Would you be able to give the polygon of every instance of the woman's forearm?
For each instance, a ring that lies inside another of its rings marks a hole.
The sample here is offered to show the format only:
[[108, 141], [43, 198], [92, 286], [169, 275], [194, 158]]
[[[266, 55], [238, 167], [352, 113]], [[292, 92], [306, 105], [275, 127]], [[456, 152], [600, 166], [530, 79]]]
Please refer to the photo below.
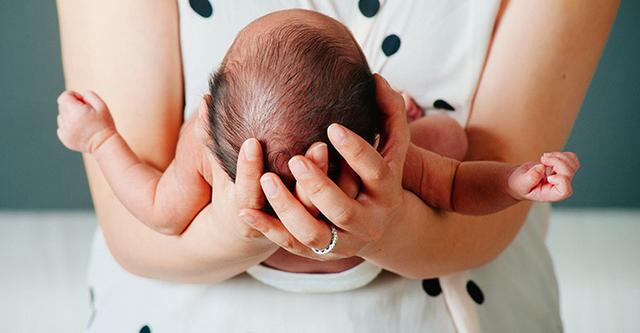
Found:
[[479, 266], [490, 261], [505, 249], [514, 238], [521, 226], [530, 207], [529, 203], [521, 203], [495, 214], [483, 216], [468, 216], [447, 212], [434, 210], [425, 204], [411, 192], [405, 191], [406, 210], [404, 216], [391, 225], [380, 240], [365, 247], [359, 255], [371, 262], [385, 269], [406, 277], [420, 279], [439, 276]]
[[[98, 92], [109, 106], [117, 128], [140, 160], [163, 172], [174, 158], [183, 114], [183, 92], [177, 3], [170, 1], [121, 1], [103, 0], [88, 2], [80, 0], [57, 0], [66, 88], [79, 91], [92, 90]], [[94, 205], [104, 236], [112, 254], [123, 267], [134, 274], [166, 280], [196, 282], [213, 282], [225, 279], [266, 258], [270, 254], [247, 249], [242, 243], [229, 243], [227, 236], [212, 229], [214, 224], [204, 209], [181, 237], [170, 237], [154, 232], [132, 216], [115, 197], [93, 157], [85, 155], [84, 159]]]
[[[579, 6], [565, 1], [504, 1], [486, 63], [479, 83], [466, 129], [469, 140], [468, 160], [493, 160], [517, 164], [536, 159], [544, 152], [560, 150], [566, 141], [595, 68], [615, 16], [619, 0], [586, 2]], [[407, 206], [405, 218], [395, 221], [380, 240], [365, 248], [363, 257], [387, 269], [409, 277], [419, 278], [436, 276], [478, 266], [495, 258], [513, 239], [522, 225], [530, 206], [526, 201], [495, 214], [475, 217], [434, 211], [412, 194], [405, 191]], [[554, 15], [531, 15], [531, 13], [554, 13]]]

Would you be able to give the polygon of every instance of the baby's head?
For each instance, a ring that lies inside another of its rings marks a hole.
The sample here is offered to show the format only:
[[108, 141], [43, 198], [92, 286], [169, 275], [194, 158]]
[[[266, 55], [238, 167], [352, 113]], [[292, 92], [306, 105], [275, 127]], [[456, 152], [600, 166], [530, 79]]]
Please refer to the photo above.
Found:
[[245, 139], [254, 138], [260, 141], [266, 158], [265, 170], [277, 173], [290, 189], [294, 181], [287, 165], [288, 160], [295, 155], [302, 154], [315, 142], [322, 141], [329, 145], [329, 176], [335, 179], [339, 171], [339, 156], [329, 142], [326, 132], [328, 126], [333, 123], [340, 123], [372, 143], [380, 129], [381, 116], [376, 102], [374, 79], [363, 54], [349, 31], [340, 23], [326, 16], [306, 10], [288, 10], [269, 14], [254, 21], [240, 32], [225, 57], [219, 69], [210, 79], [210, 90], [211, 98], [208, 103], [208, 120], [212, 143], [211, 148], [223, 170], [235, 181], [238, 151]]

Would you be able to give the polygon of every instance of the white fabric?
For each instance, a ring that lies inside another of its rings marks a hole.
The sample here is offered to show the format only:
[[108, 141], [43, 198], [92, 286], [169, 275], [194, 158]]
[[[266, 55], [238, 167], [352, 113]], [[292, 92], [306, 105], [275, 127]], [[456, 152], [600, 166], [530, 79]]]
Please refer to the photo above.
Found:
[[364, 261], [358, 265], [340, 273], [330, 274], [291, 273], [285, 272], [262, 265], [257, 265], [250, 268], [246, 271], [249, 275], [261, 282], [276, 288], [286, 291], [308, 293], [322, 293], [346, 291], [356, 289], [365, 286], [378, 276], [382, 270], [380, 267], [366, 261]]
[[[283, 272], [277, 273], [279, 282], [254, 272], [266, 272], [259, 266], [250, 270], [261, 282], [244, 273], [221, 283], [208, 285], [173, 284], [136, 277], [124, 272], [109, 254], [101, 233], [96, 236], [89, 282], [95, 293], [95, 313], [88, 332], [136, 332], [142, 328], [151, 332], [324, 332], [328, 331], [349, 332], [557, 332], [561, 330], [553, 270], [544, 242], [548, 217], [543, 213], [548, 205], [535, 205], [519, 235], [510, 247], [493, 262], [479, 269], [433, 280], [412, 280], [384, 271], [368, 284], [357, 289], [328, 293], [307, 292], [282, 291], [282, 281], [306, 280], [294, 283], [299, 286], [321, 278]], [[386, 77], [395, 88], [408, 93], [429, 113], [446, 113], [464, 125], [467, 121], [472, 98], [481, 72], [499, 4], [498, 0], [477, 1], [463, 0], [384, 1], [376, 15], [368, 20], [358, 11], [358, 1], [213, 1], [213, 16], [206, 18], [198, 15], [187, 0], [179, 0], [181, 42], [186, 105], [185, 114], [193, 113], [206, 89], [208, 77], [217, 67], [238, 31], [253, 19], [275, 10], [297, 7], [317, 10], [339, 20], [354, 31], [373, 69]], [[352, 273], [329, 275], [324, 279], [347, 286], [346, 279], [357, 277], [361, 284], [368, 272], [358, 267]], [[381, 52], [382, 41], [390, 34], [400, 36], [400, 49], [390, 57]], [[479, 288], [483, 296], [481, 304], [472, 301], [468, 289], [470, 284]], [[456, 111], [445, 111], [433, 104], [440, 99], [453, 107]], [[442, 287], [442, 292], [433, 292], [432, 285]], [[289, 288], [297, 288], [292, 281]]]
[[[455, 108], [455, 112], [446, 113], [462, 124], [466, 123], [472, 98], [482, 69], [500, 0], [470, 1], [417, 0], [411, 1], [385, 1], [374, 18], [366, 18], [358, 11], [358, 1], [241, 1], [213, 1], [213, 16], [204, 19], [190, 8], [188, 1], [179, 1], [183, 71], [185, 88], [186, 114], [192, 113], [200, 104], [201, 97], [207, 93], [209, 76], [219, 65], [237, 33], [251, 21], [272, 11], [295, 7], [319, 11], [342, 22], [351, 30], [356, 30], [355, 38], [360, 44], [374, 72], [379, 72], [398, 90], [406, 92], [429, 113], [443, 112], [433, 107], [433, 102], [442, 99]], [[381, 44], [385, 37], [394, 34], [401, 38], [401, 45], [397, 54], [387, 57], [381, 52]]]
[[[86, 278], [92, 239], [95, 239], [96, 220], [93, 211], [14, 211], [0, 210], [0, 264], [3, 268], [0, 281], [0, 332], [36, 332], [59, 333], [82, 332], [92, 311]], [[551, 217], [548, 242], [557, 271], [561, 294], [562, 315], [566, 332], [597, 333], [605, 332], [634, 333], [640, 332], [640, 290], [637, 283], [640, 272], [640, 261], [636, 258], [640, 250], [640, 209], [568, 209], [553, 209]], [[119, 280], [119, 269], [107, 265], [104, 279], [115, 276]], [[137, 332], [131, 326], [122, 332]], [[141, 296], [136, 292], [132, 297]]]

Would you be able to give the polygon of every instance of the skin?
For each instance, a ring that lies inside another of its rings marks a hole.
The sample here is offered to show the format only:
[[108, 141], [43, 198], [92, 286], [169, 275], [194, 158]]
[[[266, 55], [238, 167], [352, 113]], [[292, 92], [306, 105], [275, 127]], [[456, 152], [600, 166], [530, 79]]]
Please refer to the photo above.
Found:
[[[109, 109], [99, 96], [91, 92], [83, 94], [67, 90], [59, 96], [58, 137], [69, 149], [92, 155], [98, 163], [113, 192], [128, 210], [153, 230], [169, 235], [180, 235], [193, 218], [210, 200], [211, 190], [220, 191], [213, 183], [213, 178], [223, 178], [227, 175], [211, 175], [210, 171], [222, 169], [219, 165], [213, 166], [206, 130], [207, 125], [206, 104], [203, 100], [199, 116], [193, 115], [182, 127], [175, 157], [163, 174], [138, 158], [115, 128]], [[571, 181], [579, 165], [574, 153], [552, 153], [543, 155], [539, 163], [529, 161], [519, 166], [491, 161], [463, 162], [440, 155], [415, 141], [426, 143], [432, 141], [419, 136], [426, 132], [440, 140], [433, 140], [436, 144], [450, 141], [449, 146], [454, 146], [459, 133], [464, 135], [464, 130], [452, 120], [450, 126], [442, 126], [444, 118], [425, 117], [412, 124], [414, 159], [403, 164], [403, 186], [432, 207], [469, 214], [485, 214], [497, 212], [522, 200], [545, 201], [559, 201], [572, 195]], [[381, 106], [390, 119], [402, 118], [405, 110], [383, 101], [398, 94], [385, 83], [377, 86]], [[325, 175], [328, 158], [327, 145], [320, 142], [309, 149], [308, 159]], [[304, 200], [297, 206], [306, 211], [307, 219], [317, 217], [317, 206], [302, 182], [302, 186], [294, 197], [307, 199], [316, 210], [310, 211]], [[393, 133], [382, 140], [388, 144], [381, 151], [386, 150], [394, 137]]]
[[[573, 5], [569, 3], [549, 0], [533, 2], [516, 1], [505, 3], [481, 80], [467, 128], [470, 149], [466, 159], [502, 161], [516, 163], [534, 159], [546, 151], [560, 150], [567, 138], [614, 18], [619, 1], [602, 1]], [[66, 84], [69, 89], [84, 91], [91, 86], [111, 104], [116, 125], [138, 156], [163, 171], [173, 157], [182, 115], [182, 94], [176, 3], [101, 1], [89, 4], [77, 0], [58, 0]], [[130, 215], [112, 194], [95, 161], [85, 155], [85, 162], [97, 215], [109, 247], [117, 261], [126, 269], [135, 274], [176, 281], [220, 281], [239, 273], [269, 257], [279, 247], [244, 228], [240, 219], [216, 220], [212, 204], [204, 208], [180, 237], [169, 237], [153, 232]], [[472, 217], [434, 211], [413, 195], [403, 191], [400, 197], [408, 212], [419, 219], [392, 219], [395, 228], [386, 228], [384, 233], [371, 235], [371, 242], [360, 248], [364, 258], [406, 277], [424, 278], [475, 267], [495, 258], [511, 241], [521, 226], [528, 209], [528, 204], [519, 204], [499, 213], [483, 217]], [[238, 166], [246, 166], [243, 181], [230, 185], [224, 197], [214, 198], [214, 202], [240, 211], [235, 202], [248, 209], [259, 207], [258, 162], [242, 158]], [[369, 173], [381, 182], [380, 164], [368, 164], [358, 170], [361, 179], [366, 179]], [[392, 210], [400, 206], [380, 206], [382, 216], [394, 218]], [[228, 254], [223, 257], [211, 256], [217, 246], [225, 246]], [[336, 188], [319, 187], [330, 198], [340, 195]], [[326, 245], [327, 229], [317, 229], [317, 235]], [[341, 241], [338, 245], [356, 248], [358, 244]], [[358, 147], [350, 140], [344, 147], [344, 151]], [[280, 226], [287, 225], [296, 230], [295, 222], [281, 221]], [[288, 235], [274, 223], [275, 234]], [[353, 226], [372, 222], [354, 219]], [[322, 180], [322, 174], [314, 174], [309, 180]], [[530, 15], [540, 10], [554, 15]], [[411, 149], [407, 148], [406, 160], [412, 156]], [[401, 182], [396, 173], [394, 186]], [[155, 9], [152, 13], [145, 9], [152, 5]]]
[[[534, 158], [545, 152], [560, 149], [565, 143], [591, 77], [617, 8], [618, 2], [601, 2], [580, 7], [548, 2], [527, 4], [517, 3], [504, 4], [467, 130], [470, 144], [468, 159], [473, 160], [485, 159], [518, 163]], [[476, 217], [437, 212], [415, 202], [415, 197], [405, 196], [401, 203], [395, 202], [387, 211], [371, 216], [364, 212], [372, 206], [349, 204], [327, 178], [313, 171], [305, 180], [313, 191], [323, 198], [326, 210], [320, 209], [326, 216], [330, 211], [349, 212], [349, 224], [362, 228], [377, 222], [382, 225], [377, 231], [381, 233], [369, 238], [366, 246], [354, 241], [343, 246], [343, 256], [358, 248], [360, 255], [384, 268], [414, 278], [432, 277], [481, 265], [494, 258], [511, 242], [524, 221], [530, 205], [520, 204], [490, 216]], [[275, 221], [254, 211], [261, 230], [271, 239], [282, 244], [292, 252], [312, 257], [295, 239], [321, 239], [326, 245], [330, 236], [327, 227], [302, 233], [303, 214], [292, 214]], [[391, 164], [385, 155], [385, 162], [375, 165], [369, 159], [364, 166], [377, 178], [391, 174], [387, 172]], [[359, 146], [355, 137], [351, 153], [358, 152], [359, 161], [343, 154], [352, 167], [364, 160], [360, 156], [374, 153], [370, 147]], [[283, 212], [291, 212], [297, 204], [290, 198], [274, 197]], [[393, 228], [384, 229], [384, 222], [396, 211], [409, 212], [405, 217], [394, 220]], [[530, 17], [530, 13], [541, 8], [549, 9], [562, 18], [539, 15], [534, 18]], [[415, 159], [416, 150], [408, 149], [407, 160]], [[340, 225], [345, 220], [339, 214], [333, 224]], [[281, 229], [279, 224], [286, 225], [286, 231]], [[540, 104], [544, 107], [544, 112], [540, 112]]]

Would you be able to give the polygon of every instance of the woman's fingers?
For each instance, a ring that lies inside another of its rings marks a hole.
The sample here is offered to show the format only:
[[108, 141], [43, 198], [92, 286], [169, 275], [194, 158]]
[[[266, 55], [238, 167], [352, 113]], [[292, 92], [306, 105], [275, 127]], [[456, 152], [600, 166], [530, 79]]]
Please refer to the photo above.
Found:
[[[338, 242], [331, 253], [323, 255], [318, 255], [312, 252], [311, 248], [307, 246], [294, 237], [286, 227], [277, 219], [259, 210], [246, 209], [239, 212], [250, 227], [261, 232], [267, 238], [277, 245], [291, 253], [317, 260], [335, 260], [353, 256], [356, 251], [352, 249], [351, 250], [344, 248], [350, 244], [357, 244], [357, 242], [350, 239], [349, 235], [339, 230], [338, 231]], [[332, 236], [329, 228], [325, 226], [326, 230], [322, 229], [321, 232], [327, 233], [328, 237]], [[328, 243], [318, 247], [321, 248], [327, 247]]]
[[[246, 188], [236, 187], [230, 178], [220, 166], [212, 154], [207, 154], [213, 180], [212, 189], [212, 202], [214, 207], [214, 211], [221, 213], [225, 218], [224, 220], [232, 223], [239, 236], [245, 239], [253, 239], [262, 238], [262, 233], [247, 226], [241, 217], [225, 216], [222, 211], [236, 215], [236, 209], [253, 206], [260, 208], [264, 205], [259, 201], [249, 201], [250, 196], [244, 192], [251, 193], [251, 176], [247, 177], [247, 162], [243, 156], [243, 152], [241, 151], [238, 158], [238, 164], [236, 182], [240, 181], [240, 185]], [[256, 179], [258, 195], [262, 197], [261, 190], [259, 186], [259, 180]], [[261, 162], [257, 169], [261, 170], [262, 166]], [[259, 179], [260, 173], [256, 176]]]
[[[378, 195], [388, 190], [385, 188], [393, 181], [392, 177], [388, 177], [391, 171], [387, 163], [379, 153], [367, 142], [362, 138], [345, 127], [338, 124], [332, 124], [328, 129], [328, 135], [330, 140], [336, 149], [350, 166], [358, 175], [362, 179], [363, 185]], [[324, 209], [320, 208], [321, 212]]]
[[326, 174], [328, 170], [328, 148], [326, 143], [321, 142], [317, 142], [312, 145], [304, 156], [306, 157], [316, 164], [319, 169]]
[[239, 216], [248, 226], [256, 230], [277, 245], [292, 253], [298, 255], [304, 255], [308, 249], [293, 236], [288, 231], [282, 223], [275, 218], [259, 210], [245, 209], [240, 211]]
[[385, 130], [383, 134], [381, 154], [362, 138], [343, 126], [333, 123], [327, 130], [330, 141], [351, 167], [358, 175], [367, 189], [383, 198], [389, 198], [388, 191], [396, 188], [396, 177], [401, 177], [409, 142], [409, 133], [402, 96], [393, 90], [383, 78], [375, 74], [377, 103], [385, 116]]
[[309, 247], [322, 248], [331, 241], [331, 234], [328, 226], [311, 215], [303, 205], [293, 196], [282, 182], [279, 177], [272, 173], [267, 173], [262, 176], [260, 180], [263, 191], [276, 214], [282, 223], [297, 240]]
[[358, 176], [344, 160], [341, 160], [340, 165], [340, 173], [336, 182], [338, 186], [345, 194], [351, 198], [356, 198], [359, 192], [361, 184], [360, 180]]
[[264, 198], [259, 181], [263, 171], [263, 163], [261, 146], [258, 140], [251, 138], [245, 141], [242, 145], [238, 157], [235, 187], [235, 193], [238, 206], [242, 208], [250, 208], [259, 209], [264, 206]]
[[357, 225], [352, 222], [362, 220], [361, 215], [360, 204], [346, 194], [330, 179], [308, 160], [301, 156], [296, 156], [290, 160], [289, 166], [294, 176], [305, 192], [316, 207], [323, 213], [326, 218], [339, 228], [343, 229], [356, 236], [362, 238], [367, 238], [371, 233], [370, 226]]
[[[326, 174], [328, 170], [328, 148], [326, 144], [322, 142], [316, 142], [306, 151], [305, 157], [306, 157], [318, 166], [319, 169]], [[319, 212], [302, 189], [299, 184], [296, 183], [295, 191], [295, 195], [306, 208], [312, 216], [318, 216]]]
[[385, 131], [382, 142], [383, 143], [382, 154], [392, 167], [397, 169], [401, 172], [403, 167], [406, 153], [410, 139], [410, 134], [406, 117], [406, 113], [402, 96], [392, 88], [386, 80], [378, 74], [375, 74], [376, 86], [376, 96], [378, 105], [385, 116], [385, 123], [384, 127]]

